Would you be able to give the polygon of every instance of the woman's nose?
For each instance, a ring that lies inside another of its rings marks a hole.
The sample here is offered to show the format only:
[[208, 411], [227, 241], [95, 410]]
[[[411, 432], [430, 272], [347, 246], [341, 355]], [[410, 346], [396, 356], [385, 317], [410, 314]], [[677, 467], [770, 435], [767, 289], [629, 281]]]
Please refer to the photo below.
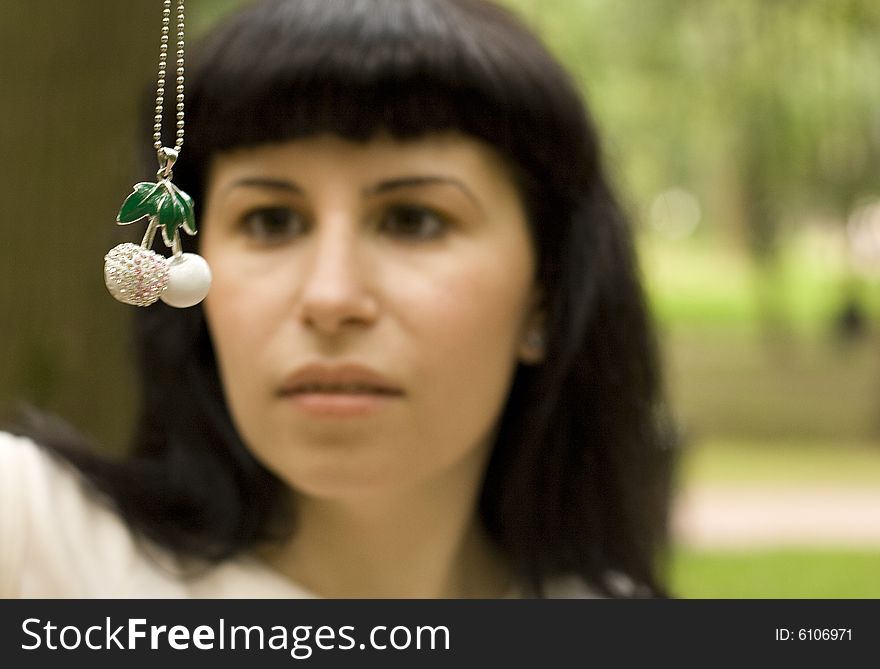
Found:
[[301, 320], [305, 326], [326, 335], [336, 334], [348, 327], [368, 325], [376, 319], [378, 308], [377, 302], [365, 275], [363, 241], [356, 232], [345, 226], [327, 226], [322, 230], [319, 224], [306, 266], [300, 297]]

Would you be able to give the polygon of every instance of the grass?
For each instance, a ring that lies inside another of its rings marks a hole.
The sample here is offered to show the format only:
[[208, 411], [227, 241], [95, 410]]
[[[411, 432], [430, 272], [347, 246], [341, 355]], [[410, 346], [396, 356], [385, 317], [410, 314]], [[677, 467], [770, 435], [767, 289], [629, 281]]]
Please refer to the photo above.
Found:
[[[880, 598], [880, 547], [860, 549], [804, 546], [780, 548], [709, 549], [678, 545], [670, 558], [670, 582], [673, 595], [684, 598]], [[688, 451], [682, 461], [681, 484], [686, 487], [758, 488], [782, 490], [788, 487], [833, 486], [880, 489], [880, 449], [876, 445], [852, 443], [759, 443], [726, 439], [710, 441]]]
[[786, 240], [777, 262], [769, 270], [760, 271], [742, 249], [719, 240], [664, 241], [655, 237], [640, 238], [639, 250], [648, 294], [655, 313], [662, 324], [675, 326], [729, 328], [753, 328], [759, 322], [762, 311], [772, 307], [775, 316], [790, 326], [815, 332], [823, 330], [838, 311], [846, 294], [855, 291], [868, 315], [875, 320], [880, 316], [880, 276], [854, 276], [840, 237], [823, 232], [807, 230]]
[[[871, 336], [846, 348], [828, 337], [848, 279], [845, 263], [829, 254], [829, 246], [805, 237], [789, 246], [776, 274], [761, 276], [740, 252], [685, 243], [643, 243], [641, 250], [649, 297], [661, 328], [661, 340], [671, 403], [686, 438], [679, 479], [685, 487], [705, 487], [783, 489], [787, 487], [836, 486], [880, 489], [880, 342], [875, 327]], [[682, 598], [880, 598], [880, 550], [827, 547], [701, 548], [679, 545], [670, 556], [669, 577], [672, 594]], [[860, 289], [871, 324], [880, 321], [880, 280], [865, 278]], [[761, 297], [778, 307], [776, 332], [768, 332], [759, 319]]]
[[729, 439], [714, 439], [686, 451], [681, 462], [680, 474], [682, 485], [689, 487], [770, 487], [779, 489], [791, 486], [837, 486], [874, 487], [880, 490], [880, 445], [845, 442], [757, 442]]
[[846, 347], [824, 338], [798, 332], [780, 333], [774, 338], [763, 337], [753, 332], [731, 329], [720, 331], [679, 327], [665, 330], [661, 339], [668, 384], [673, 406], [685, 431], [696, 441], [719, 438], [750, 439], [754, 441], [807, 442], [880, 442], [880, 339], [875, 334]]
[[880, 552], [844, 550], [793, 549], [739, 552], [680, 549], [672, 556], [670, 567], [671, 592], [679, 598], [844, 598], [880, 598]]
[[[672, 404], [687, 435], [698, 443], [720, 439], [790, 443], [880, 443], [880, 330], [874, 324], [880, 321], [880, 276], [854, 280], [844, 255], [827, 239], [812, 232], [790, 239], [774, 273], [761, 275], [740, 249], [704, 240], [672, 242], [643, 237], [640, 248], [649, 297], [659, 324], [664, 362]], [[867, 337], [847, 342], [832, 337], [835, 319], [848, 285], [859, 293], [869, 321]], [[772, 320], [761, 320], [761, 300], [775, 308]]]

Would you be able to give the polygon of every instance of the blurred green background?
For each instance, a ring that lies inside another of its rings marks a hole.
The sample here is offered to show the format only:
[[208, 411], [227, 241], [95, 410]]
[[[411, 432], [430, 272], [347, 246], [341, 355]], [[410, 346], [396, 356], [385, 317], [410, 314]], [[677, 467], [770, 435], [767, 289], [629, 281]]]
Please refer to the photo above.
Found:
[[[504, 0], [540, 33], [583, 88], [605, 141], [606, 158], [636, 227], [645, 281], [661, 334], [670, 400], [686, 436], [674, 520], [676, 541], [668, 564], [675, 594], [684, 597], [880, 597], [880, 182], [880, 2], [865, 0]], [[0, 252], [0, 343], [7, 356], [0, 370], [0, 405], [7, 409], [20, 399], [60, 413], [108, 448], [120, 449], [126, 438], [134, 395], [126, 348], [128, 309], [107, 297], [101, 276], [102, 256], [116, 241], [115, 214], [135, 175], [135, 153], [150, 139], [137, 133], [144, 92], [156, 71], [159, 0], [93, 0], [89, 2], [0, 0], [0, 52], [5, 84], [0, 143], [5, 148], [3, 241]], [[187, 0], [191, 36], [203, 31], [241, 0]]]

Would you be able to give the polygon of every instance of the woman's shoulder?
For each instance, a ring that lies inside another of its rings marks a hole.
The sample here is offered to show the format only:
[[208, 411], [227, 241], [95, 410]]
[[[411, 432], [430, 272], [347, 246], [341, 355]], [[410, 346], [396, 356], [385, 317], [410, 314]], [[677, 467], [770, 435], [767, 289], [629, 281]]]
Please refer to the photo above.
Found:
[[133, 539], [123, 521], [87, 483], [75, 468], [52, 455], [28, 438], [0, 432], [0, 535], [4, 536], [0, 550], [0, 596], [47, 597], [97, 596], [108, 591], [107, 587], [122, 578], [133, 548]]
[[247, 558], [232, 560], [189, 576], [173, 554], [135, 536], [107, 498], [97, 492], [75, 467], [55, 456], [30, 439], [0, 431], [0, 598], [20, 597], [33, 598], [177, 598], [270, 597], [303, 598], [311, 595], [285, 580], [257, 561]]

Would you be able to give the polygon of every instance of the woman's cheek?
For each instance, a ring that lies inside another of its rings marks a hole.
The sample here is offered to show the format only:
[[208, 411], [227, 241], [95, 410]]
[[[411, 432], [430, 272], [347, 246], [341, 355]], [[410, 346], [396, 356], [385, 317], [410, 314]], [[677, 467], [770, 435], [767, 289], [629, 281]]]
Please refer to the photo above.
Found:
[[424, 382], [437, 391], [437, 401], [449, 401], [450, 395], [495, 401], [505, 391], [515, 355], [516, 337], [523, 314], [525, 283], [516, 271], [503, 273], [484, 256], [468, 264], [459, 263], [455, 270], [436, 275], [424, 288], [410, 308], [411, 330], [418, 344], [424, 364]]
[[206, 313], [224, 386], [231, 402], [236, 406], [266, 394], [260, 391], [260, 384], [264, 382], [259, 373], [265, 363], [263, 359], [269, 352], [272, 335], [272, 323], [279, 308], [277, 304], [280, 294], [271, 286], [280, 284], [267, 276], [256, 276], [240, 269], [241, 263], [236, 263], [234, 258], [225, 258], [216, 264], [223, 269], [217, 272], [211, 292], [206, 302]]

